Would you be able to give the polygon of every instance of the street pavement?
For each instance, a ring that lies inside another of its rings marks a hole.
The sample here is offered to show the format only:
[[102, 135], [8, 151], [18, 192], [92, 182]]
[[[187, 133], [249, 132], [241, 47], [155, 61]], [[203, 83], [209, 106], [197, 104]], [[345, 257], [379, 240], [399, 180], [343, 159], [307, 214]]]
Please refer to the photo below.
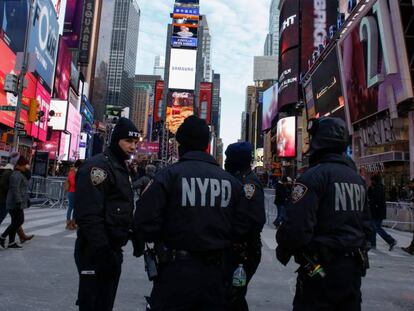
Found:
[[[78, 279], [73, 257], [75, 233], [65, 229], [65, 209], [33, 208], [25, 211], [26, 220], [24, 226], [27, 233], [35, 234], [35, 238], [26, 244], [22, 250], [0, 250], [0, 311], [45, 311], [76, 310], [74, 303], [76, 299]], [[370, 311], [392, 310], [397, 311], [414, 311], [414, 257], [404, 253], [399, 247], [408, 245], [411, 240], [412, 233], [403, 232], [386, 230], [397, 239], [398, 245], [392, 253], [379, 237], [376, 250], [370, 252], [371, 267], [366, 278], [363, 279], [363, 310]], [[295, 288], [295, 271], [297, 266], [292, 262], [285, 268], [275, 260], [275, 229], [267, 223], [262, 234], [263, 250], [262, 261], [249, 289], [248, 299], [251, 310], [266, 311], [290, 311]], [[151, 284], [147, 280], [142, 259], [133, 258], [131, 245], [129, 243], [125, 249], [123, 271], [114, 310], [118, 311], [145, 310], [145, 301], [144, 296], [150, 294]], [[267, 200], [270, 224], [273, 219], [274, 206], [271, 205], [272, 199], [267, 193]], [[0, 228], [1, 233], [10, 221], [8, 217]]]

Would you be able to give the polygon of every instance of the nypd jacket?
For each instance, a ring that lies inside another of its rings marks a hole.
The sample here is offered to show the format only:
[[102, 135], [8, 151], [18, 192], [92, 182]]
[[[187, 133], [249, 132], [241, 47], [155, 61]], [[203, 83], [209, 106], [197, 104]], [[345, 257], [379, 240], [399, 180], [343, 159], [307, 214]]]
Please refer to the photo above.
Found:
[[140, 200], [138, 201], [134, 217], [135, 230], [147, 241], [156, 241], [163, 242], [168, 248], [173, 249], [199, 252], [221, 250], [229, 247], [234, 237], [242, 236], [249, 232], [250, 226], [247, 211], [247, 203], [240, 182], [218, 166], [215, 160], [205, 152], [194, 151], [185, 153], [179, 162], [159, 172], [145, 189]]
[[109, 150], [101, 154], [97, 155], [84, 163], [76, 174], [76, 182], [75, 201], [74, 208], [76, 221], [79, 227], [78, 234], [78, 238], [82, 239], [93, 251], [103, 247], [121, 248], [127, 243], [132, 226], [133, 204], [133, 193], [131, 185], [129, 172], [126, 167], [121, 164]]
[[319, 164], [307, 170], [296, 182], [292, 192], [292, 204], [287, 207], [287, 215], [286, 220], [277, 232], [277, 257], [282, 263], [286, 264], [291, 255], [295, 255], [304, 251], [322, 246], [336, 253], [345, 253], [360, 248], [364, 248], [371, 232], [371, 227], [367, 201], [366, 185], [363, 179], [357, 174], [354, 163], [350, 159], [338, 154], [327, 154], [321, 158]]
[[251, 222], [251, 232], [249, 235], [248, 240], [256, 241], [259, 240], [260, 242], [260, 234], [266, 221], [265, 204], [264, 198], [265, 199], [263, 187], [262, 183], [259, 180], [254, 172], [250, 170], [249, 172], [241, 173], [237, 174], [235, 177], [241, 181], [243, 185], [243, 191], [246, 198], [248, 202], [248, 208], [249, 218]]

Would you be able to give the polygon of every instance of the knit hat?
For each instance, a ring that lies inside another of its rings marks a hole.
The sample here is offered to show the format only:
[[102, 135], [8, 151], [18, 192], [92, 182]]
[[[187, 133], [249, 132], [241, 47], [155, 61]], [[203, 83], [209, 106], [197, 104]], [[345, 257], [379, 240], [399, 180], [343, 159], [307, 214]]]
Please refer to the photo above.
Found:
[[119, 143], [120, 140], [128, 138], [134, 138], [139, 139], [139, 134], [138, 130], [131, 120], [121, 117], [115, 127], [112, 133], [111, 142], [109, 148], [114, 154], [121, 163], [126, 160], [129, 159], [129, 155], [127, 154], [120, 148]]
[[209, 128], [204, 120], [199, 118], [195, 116], [190, 116], [185, 119], [183, 123], [178, 129], [176, 135], [176, 139], [180, 145], [189, 151], [206, 151], [210, 140], [210, 133]]
[[228, 146], [225, 152], [226, 157], [225, 166], [226, 170], [232, 173], [239, 171], [243, 171], [248, 169], [251, 167], [253, 147], [250, 143], [246, 142], [241, 142], [239, 143], [234, 143]]
[[18, 161], [20, 157], [20, 153], [18, 152], [14, 152], [10, 153], [10, 165], [11, 163], [14, 167]]
[[20, 156], [16, 164], [17, 165], [21, 166], [25, 166], [29, 164], [29, 162], [24, 156]]

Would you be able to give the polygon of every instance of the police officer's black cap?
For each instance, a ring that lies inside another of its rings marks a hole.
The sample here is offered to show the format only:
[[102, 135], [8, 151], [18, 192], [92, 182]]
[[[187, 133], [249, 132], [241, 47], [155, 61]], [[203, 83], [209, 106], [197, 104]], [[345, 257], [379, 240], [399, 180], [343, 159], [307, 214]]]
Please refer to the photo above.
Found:
[[190, 116], [184, 120], [183, 124], [178, 128], [176, 135], [176, 139], [178, 143], [188, 150], [201, 151], [206, 151], [210, 140], [210, 133], [209, 128], [204, 120], [199, 118], [195, 116]]
[[248, 142], [240, 142], [238, 143], [234, 143], [229, 145], [226, 150], [225, 153], [226, 157], [226, 161], [235, 162], [242, 164], [247, 164], [248, 166], [252, 162], [252, 158], [253, 146]]
[[118, 144], [118, 143], [121, 139], [134, 138], [138, 139], [139, 137], [139, 132], [138, 130], [132, 121], [126, 118], [122, 117], [121, 117], [118, 122], [114, 128], [111, 139], [111, 143]]
[[318, 119], [313, 119], [309, 121], [308, 131], [311, 136], [310, 149], [310, 153], [315, 152], [327, 149], [332, 150], [345, 151], [349, 143], [349, 133], [346, 124], [343, 120], [339, 118], [329, 117], [323, 117]]

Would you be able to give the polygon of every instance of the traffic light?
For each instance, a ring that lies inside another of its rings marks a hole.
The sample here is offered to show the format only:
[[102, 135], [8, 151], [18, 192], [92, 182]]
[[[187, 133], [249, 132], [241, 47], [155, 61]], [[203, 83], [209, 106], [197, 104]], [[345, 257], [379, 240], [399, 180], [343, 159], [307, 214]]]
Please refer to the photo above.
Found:
[[30, 104], [29, 108], [28, 117], [29, 122], [36, 122], [38, 118], [38, 110], [40, 105], [38, 100], [37, 100], [33, 98], [33, 99], [30, 100]]
[[11, 144], [13, 141], [13, 132], [11, 131], [6, 132], [2, 133], [1, 137], [1, 141], [6, 144]]

